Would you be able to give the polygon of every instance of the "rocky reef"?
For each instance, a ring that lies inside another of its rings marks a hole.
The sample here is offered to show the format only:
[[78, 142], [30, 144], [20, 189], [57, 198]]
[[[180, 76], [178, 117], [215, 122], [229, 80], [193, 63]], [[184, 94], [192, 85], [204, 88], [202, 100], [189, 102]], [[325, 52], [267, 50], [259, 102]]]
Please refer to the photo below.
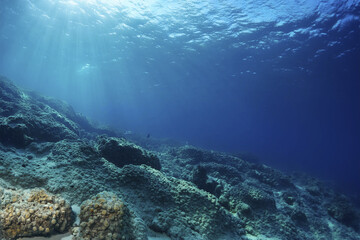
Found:
[[204, 150], [191, 146], [170, 144], [152, 139], [125, 139], [121, 133], [93, 126], [86, 118], [76, 113], [65, 103], [20, 89], [5, 78], [0, 78], [0, 239], [42, 236], [51, 237], [60, 233], [68, 233], [67, 239], [114, 239], [143, 240], [150, 239], [201, 240], [306, 239], [360, 239], [360, 213], [347, 197], [335, 191], [318, 180], [302, 174], [289, 176], [267, 166], [250, 162], [228, 154]]

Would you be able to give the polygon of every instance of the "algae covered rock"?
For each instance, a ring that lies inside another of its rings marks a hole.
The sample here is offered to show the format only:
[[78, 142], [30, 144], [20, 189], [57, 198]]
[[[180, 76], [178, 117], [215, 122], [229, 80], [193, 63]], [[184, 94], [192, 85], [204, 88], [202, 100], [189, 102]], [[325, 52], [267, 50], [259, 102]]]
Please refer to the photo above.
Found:
[[58, 162], [66, 162], [68, 161], [77, 164], [81, 162], [85, 165], [87, 164], [90, 165], [90, 162], [100, 158], [96, 150], [93, 146], [86, 142], [81, 140], [64, 140], [62, 141], [56, 142], [51, 150], [50, 158]]
[[109, 192], [101, 192], [92, 198], [83, 202], [80, 211], [80, 227], [73, 230], [73, 234], [75, 235], [75, 239], [99, 239], [116, 240], [120, 239], [124, 240], [129, 239], [134, 239], [131, 223], [132, 219], [130, 215], [129, 211], [122, 201], [113, 193]]
[[130, 143], [123, 139], [116, 138], [112, 137], [105, 137], [103, 136], [98, 138], [98, 149], [101, 155], [107, 160], [113, 163], [118, 167], [122, 167], [129, 164], [138, 165], [145, 164], [159, 170], [161, 169], [160, 161], [156, 156], [145, 150], [140, 147]]
[[145, 165], [140, 166], [126, 165], [119, 173], [118, 185], [122, 190], [123, 199], [132, 206], [136, 206], [136, 212], [152, 230], [164, 233], [172, 239], [205, 239], [209, 240], [226, 239], [242, 239], [243, 231], [243, 225], [242, 221], [225, 210], [219, 203], [216, 197], [209, 193], [199, 189], [193, 184], [186, 181], [166, 176], [163, 173]]
[[5, 190], [8, 196], [10, 196], [10, 201], [3, 205], [3, 208], [0, 213], [1, 231], [3, 238], [8, 239], [13, 239], [21, 237], [42, 236], [48, 236], [54, 233], [62, 233], [68, 230], [72, 222], [72, 212], [69, 204], [63, 199], [48, 193], [44, 190], [40, 189], [28, 191], [17, 191]]
[[261, 211], [267, 210], [274, 211], [276, 210], [276, 206], [275, 201], [272, 195], [272, 194], [269, 193], [260, 189], [253, 187], [245, 187], [242, 189], [237, 189], [235, 188], [231, 189], [230, 194], [233, 198], [235, 195], [235, 199], [241, 200], [243, 202], [247, 204], [253, 209], [255, 209]]

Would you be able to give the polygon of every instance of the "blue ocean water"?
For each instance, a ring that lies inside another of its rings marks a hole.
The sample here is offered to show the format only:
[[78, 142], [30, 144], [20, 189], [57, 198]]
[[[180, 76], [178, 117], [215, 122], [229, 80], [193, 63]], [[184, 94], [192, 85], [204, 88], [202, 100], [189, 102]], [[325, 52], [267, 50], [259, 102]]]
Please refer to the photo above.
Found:
[[90, 118], [117, 128], [155, 137], [175, 139], [206, 148], [234, 153], [248, 153], [257, 156], [260, 162], [287, 171], [304, 171], [327, 180], [335, 181], [343, 190], [360, 191], [360, 1], [356, 0], [237, 0], [167, 0], [1, 0], [0, 11], [0, 74], [8, 77], [20, 86], [67, 101], [77, 110]]

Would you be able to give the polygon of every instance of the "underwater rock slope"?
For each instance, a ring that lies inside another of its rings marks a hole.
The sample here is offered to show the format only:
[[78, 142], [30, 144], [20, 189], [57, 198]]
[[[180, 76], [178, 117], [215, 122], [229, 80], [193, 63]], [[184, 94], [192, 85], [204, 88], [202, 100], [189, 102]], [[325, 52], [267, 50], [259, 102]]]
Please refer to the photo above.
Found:
[[[57, 233], [70, 232], [74, 239], [147, 239], [158, 232], [168, 239], [206, 240], [229, 239], [360, 239], [360, 213], [346, 197], [335, 192], [315, 179], [305, 176], [289, 176], [263, 165], [253, 164], [227, 154], [203, 150], [189, 146], [176, 147], [164, 145], [160, 148], [148, 142], [148, 150], [117, 136], [114, 132], [94, 127], [83, 117], [77, 114], [65, 103], [19, 89], [6, 79], [1, 77], [0, 82], [0, 239], [13, 239], [26, 236], [50, 236]], [[76, 205], [81, 207], [76, 211]]]

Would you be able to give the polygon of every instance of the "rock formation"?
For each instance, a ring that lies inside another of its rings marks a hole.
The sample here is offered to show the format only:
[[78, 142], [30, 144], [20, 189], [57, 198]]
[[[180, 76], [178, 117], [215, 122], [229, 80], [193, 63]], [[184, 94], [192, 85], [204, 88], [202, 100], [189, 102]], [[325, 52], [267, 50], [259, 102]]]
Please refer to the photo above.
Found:
[[[0, 77], [0, 239], [14, 239], [25, 236], [48, 236], [70, 230], [74, 239], [132, 239], [145, 240], [159, 232], [170, 239], [202, 240], [267, 239], [360, 239], [360, 224], [359, 211], [348, 198], [315, 179], [304, 175], [289, 176], [267, 166], [245, 161], [238, 157], [185, 145], [181, 146], [151, 139], [124, 139], [122, 134], [93, 126], [82, 116], [74, 112], [70, 106], [62, 102], [19, 89], [8, 80]], [[81, 205], [77, 221], [69, 206]]]

